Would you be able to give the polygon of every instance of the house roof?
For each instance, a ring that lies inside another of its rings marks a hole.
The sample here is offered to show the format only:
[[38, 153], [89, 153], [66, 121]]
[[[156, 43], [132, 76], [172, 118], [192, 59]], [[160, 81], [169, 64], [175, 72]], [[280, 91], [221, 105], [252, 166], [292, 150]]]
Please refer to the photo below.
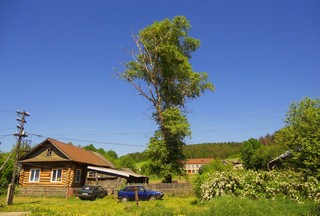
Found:
[[197, 158], [195, 159], [189, 159], [185, 161], [185, 164], [207, 164], [211, 162], [212, 160], [213, 162], [213, 158]]
[[273, 163], [281, 159], [284, 159], [291, 155], [291, 151], [289, 150], [279, 156], [268, 162], [268, 166], [269, 166]]
[[61, 153], [67, 157], [67, 159], [62, 158], [58, 160], [61, 161], [71, 161], [88, 164], [98, 166], [115, 168], [115, 165], [113, 164], [98, 153], [86, 150], [82, 148], [61, 142], [57, 140], [50, 138], [48, 138], [34, 148], [19, 161], [20, 162], [43, 162], [38, 158], [34, 157], [36, 158], [27, 157], [33, 152], [37, 151], [40, 147], [48, 142], [55, 146]]
[[130, 176], [129, 173], [124, 172], [124, 171], [113, 169], [101, 167], [88, 166], [87, 168], [90, 170], [93, 170], [102, 172], [116, 175], [124, 177], [128, 177]]
[[134, 172], [134, 171], [129, 168], [122, 168], [123, 171], [126, 172], [135, 177], [148, 177], [143, 175], [142, 175]]
[[138, 177], [147, 177], [142, 175], [141, 175], [133, 172], [133, 171], [129, 169], [130, 170], [129, 172], [124, 170], [119, 170], [107, 168], [101, 167], [88, 166], [87, 168], [90, 170], [93, 170], [102, 172], [106, 173], [120, 176], [125, 177], [129, 177], [131, 176], [140, 178]]

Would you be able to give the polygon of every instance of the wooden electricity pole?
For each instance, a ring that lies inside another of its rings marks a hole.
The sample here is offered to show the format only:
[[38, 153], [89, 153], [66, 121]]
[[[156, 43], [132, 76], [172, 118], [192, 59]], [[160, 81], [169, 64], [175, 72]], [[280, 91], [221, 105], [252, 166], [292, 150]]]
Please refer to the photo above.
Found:
[[6, 200], [7, 205], [8, 205], [12, 204], [13, 200], [14, 193], [15, 189], [15, 179], [18, 165], [18, 161], [20, 154], [20, 148], [22, 140], [23, 137], [27, 137], [26, 133], [24, 130], [24, 123], [26, 123], [25, 118], [25, 117], [31, 115], [27, 112], [23, 111], [24, 112], [17, 111], [18, 116], [17, 118], [17, 122], [18, 120], [20, 124], [16, 126], [19, 130], [19, 132], [14, 134], [14, 135], [18, 137], [18, 140], [15, 149], [14, 148], [15, 153], [15, 157], [13, 169], [11, 182], [9, 185], [7, 195], [7, 202]]

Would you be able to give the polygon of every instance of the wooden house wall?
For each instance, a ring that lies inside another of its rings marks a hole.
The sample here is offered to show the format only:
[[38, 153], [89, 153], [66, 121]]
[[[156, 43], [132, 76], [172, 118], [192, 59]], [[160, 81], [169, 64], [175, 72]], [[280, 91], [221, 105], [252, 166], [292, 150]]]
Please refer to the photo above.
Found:
[[[58, 187], [56, 188], [62, 187], [66, 188], [73, 187], [80, 187], [84, 184], [85, 180], [85, 174], [83, 166], [75, 163], [69, 162], [58, 162], [54, 163], [41, 163], [23, 164], [20, 173], [19, 182], [21, 187]], [[30, 182], [29, 180], [30, 174], [30, 170], [36, 168], [40, 169], [40, 178], [39, 182]], [[51, 182], [52, 169], [62, 169], [62, 177], [61, 182]], [[82, 170], [81, 176], [82, 176], [81, 182], [76, 183], [78, 182], [74, 182], [77, 168]]]

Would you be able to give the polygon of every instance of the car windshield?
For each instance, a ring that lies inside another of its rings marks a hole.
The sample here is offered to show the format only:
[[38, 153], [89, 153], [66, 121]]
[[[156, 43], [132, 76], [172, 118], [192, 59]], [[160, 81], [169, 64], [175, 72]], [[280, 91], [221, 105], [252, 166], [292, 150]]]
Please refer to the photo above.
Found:
[[84, 186], [84, 188], [83, 186], [81, 190], [86, 191], [91, 191], [96, 187], [92, 186]]
[[144, 186], [143, 187], [146, 191], [153, 190], [151, 188]]
[[[128, 186], [130, 187], [126, 187], [121, 190], [123, 191], [135, 191], [135, 186]], [[137, 186], [137, 190], [140, 191], [148, 190], [148, 188], [139, 186]]]

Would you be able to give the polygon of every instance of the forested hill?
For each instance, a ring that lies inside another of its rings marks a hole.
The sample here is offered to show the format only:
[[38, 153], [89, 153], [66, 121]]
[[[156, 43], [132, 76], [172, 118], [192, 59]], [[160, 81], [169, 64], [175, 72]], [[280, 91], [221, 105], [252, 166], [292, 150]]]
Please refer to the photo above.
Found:
[[197, 158], [215, 158], [224, 159], [233, 156], [235, 156], [240, 154], [240, 150], [242, 143], [238, 142], [229, 142], [225, 143], [207, 143], [199, 144], [187, 145], [185, 148], [185, 152], [188, 159]]
[[[188, 159], [199, 158], [207, 158], [224, 159], [233, 156], [239, 156], [242, 143], [238, 142], [228, 142], [224, 143], [208, 143], [198, 144], [186, 145], [185, 148], [185, 152]], [[145, 152], [138, 152], [134, 153], [129, 154], [135, 162], [139, 162], [146, 161], [147, 159]]]

